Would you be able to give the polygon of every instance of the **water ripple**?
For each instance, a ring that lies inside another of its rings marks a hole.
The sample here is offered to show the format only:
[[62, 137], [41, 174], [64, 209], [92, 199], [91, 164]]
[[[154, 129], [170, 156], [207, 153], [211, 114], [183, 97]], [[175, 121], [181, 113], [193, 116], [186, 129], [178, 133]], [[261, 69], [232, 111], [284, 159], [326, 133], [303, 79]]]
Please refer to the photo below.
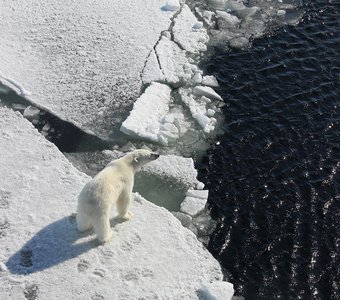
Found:
[[309, 9], [304, 21], [295, 27], [288, 27], [273, 36], [254, 41], [253, 46], [246, 51], [217, 52], [207, 66], [207, 71], [215, 75], [221, 83], [220, 93], [226, 98], [224, 133], [219, 139], [200, 166], [200, 179], [205, 181], [210, 191], [209, 201], [212, 209], [212, 214], [219, 222], [210, 240], [209, 249], [221, 262], [235, 286], [238, 295], [242, 295], [249, 299], [336, 299], [339, 295], [340, 262], [338, 257], [340, 240], [340, 98], [339, 20], [337, 14], [340, 6], [335, 2], [317, 1]]

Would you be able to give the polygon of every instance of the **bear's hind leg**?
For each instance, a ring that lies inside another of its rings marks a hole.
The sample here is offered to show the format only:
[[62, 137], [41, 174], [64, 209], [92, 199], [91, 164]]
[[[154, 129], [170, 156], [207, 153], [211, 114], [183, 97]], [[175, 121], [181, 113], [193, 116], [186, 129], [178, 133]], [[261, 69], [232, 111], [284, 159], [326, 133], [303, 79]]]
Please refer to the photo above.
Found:
[[117, 210], [119, 218], [120, 218], [123, 220], [130, 220], [133, 215], [129, 210], [129, 208], [131, 201], [132, 196], [132, 192], [128, 193], [124, 193], [124, 191], [120, 196], [117, 201]]
[[112, 238], [112, 230], [110, 225], [109, 214], [105, 214], [105, 213], [94, 217], [93, 225], [95, 233], [97, 234], [97, 239], [102, 243], [104, 243], [108, 241]]
[[80, 212], [77, 212], [76, 216], [77, 228], [79, 232], [84, 232], [90, 230], [92, 227], [91, 217], [90, 216]]

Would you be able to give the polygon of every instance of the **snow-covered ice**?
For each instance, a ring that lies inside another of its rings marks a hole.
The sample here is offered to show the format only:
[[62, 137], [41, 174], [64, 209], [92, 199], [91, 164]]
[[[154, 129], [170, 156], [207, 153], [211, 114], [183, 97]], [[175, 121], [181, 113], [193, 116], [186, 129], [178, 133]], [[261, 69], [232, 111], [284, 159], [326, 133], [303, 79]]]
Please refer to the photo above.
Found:
[[9, 86], [23, 96], [29, 98], [32, 102], [63, 119], [71, 122], [86, 131], [95, 133], [99, 137], [108, 139], [114, 130], [118, 130], [120, 125], [134, 101], [138, 98], [142, 85], [141, 74], [148, 56], [159, 39], [161, 32], [168, 29], [174, 12], [164, 12], [161, 7], [166, 4], [166, 0], [132, 0], [118, 1], [104, 0], [95, 2], [87, 0], [81, 2], [65, 0], [56, 1], [50, 0], [10, 1], [0, 0], [0, 55], [2, 63], [0, 67], [0, 81]]
[[204, 96], [211, 99], [216, 100], [222, 101], [222, 97], [214, 91], [211, 87], [205, 86], [195, 86], [192, 91], [194, 95], [199, 96]]
[[215, 300], [228, 299], [233, 297], [233, 293], [231, 289], [230, 288], [231, 286], [224, 285], [223, 283], [221, 284], [218, 282], [212, 282], [214, 283], [210, 283], [206, 284], [200, 289], [198, 294], [204, 299], [207, 300]]
[[166, 0], [166, 4], [161, 8], [165, 11], [178, 11], [180, 8], [180, 4], [179, 0], [168, 0], [167, 2]]
[[204, 85], [214, 87], [218, 87], [219, 85], [217, 79], [212, 75], [206, 75], [205, 77], [204, 75], [201, 82], [203, 86]]
[[[6, 108], [0, 108], [0, 172], [4, 175], [0, 183], [0, 218], [1, 222], [0, 231], [1, 245], [6, 245], [0, 248], [1, 286], [0, 299], [25, 299], [29, 294], [35, 299], [170, 299], [198, 299], [199, 295], [217, 295], [223, 285], [224, 291], [220, 299], [231, 299], [233, 292], [232, 285], [222, 281], [222, 273], [219, 264], [197, 239], [193, 233], [184, 228], [174, 216], [166, 210], [150, 203], [135, 193], [132, 208], [135, 217], [129, 222], [119, 223], [113, 217], [112, 222], [114, 233], [112, 241], [103, 245], [97, 244], [92, 233], [80, 235], [76, 230], [75, 218], [74, 214], [77, 196], [82, 187], [89, 178], [74, 168], [53, 144], [44, 139], [22, 116]], [[213, 282], [219, 282], [214, 287]]]
[[181, 204], [181, 208], [180, 209], [182, 212], [187, 214], [191, 216], [194, 216], [203, 211], [207, 202], [208, 196], [208, 190], [188, 190], [186, 194], [186, 198], [184, 200]]
[[130, 136], [147, 140], [164, 145], [168, 145], [168, 143], [176, 140], [185, 133], [188, 127], [184, 119], [182, 109], [170, 108], [171, 100], [171, 90], [169, 86], [161, 83], [152, 82], [134, 104], [133, 108], [128, 117], [122, 124], [120, 130]]
[[197, 18], [195, 16], [192, 12], [188, 5], [184, 4], [179, 14], [176, 16], [172, 30], [174, 37], [174, 41], [180, 45], [184, 50], [188, 51], [188, 53], [193, 53], [197, 54], [201, 51], [206, 51], [209, 37], [205, 28], [203, 28], [203, 24], [198, 22]]
[[221, 101], [222, 99], [211, 87], [199, 86], [195, 86], [192, 90], [188, 89], [180, 88], [179, 92], [182, 101], [189, 109], [193, 118], [194, 118], [206, 134], [214, 131], [217, 121], [217, 119], [213, 117], [217, 109], [213, 106], [212, 101]]
[[150, 140], [154, 142], [162, 142], [160, 135], [161, 119], [169, 112], [170, 96], [171, 90], [169, 86], [155, 82], [150, 85], [134, 104], [129, 116], [122, 124], [120, 130], [125, 133], [132, 136], [139, 137]]
[[245, 48], [249, 46], [251, 39], [260, 37], [269, 32], [275, 27], [290, 24], [295, 24], [302, 18], [303, 11], [297, 8], [301, 5], [301, 0], [251, 0], [247, 1], [235, 0], [209, 0], [195, 3], [195, 9], [205, 21], [208, 27], [210, 35], [210, 44], [224, 48], [232, 47], [233, 48]]
[[160, 68], [158, 61], [158, 59], [154, 50], [153, 48], [146, 62], [145, 68], [143, 69], [142, 78], [144, 84], [149, 84], [154, 81], [157, 82], [163, 82], [164, 80], [165, 79], [161, 69]]
[[186, 82], [190, 80], [193, 74], [193, 71], [198, 68], [194, 65], [189, 63], [188, 59], [186, 55], [186, 51], [182, 50], [176, 43], [172, 41], [164, 34], [155, 48], [157, 55], [159, 59], [160, 67], [164, 75], [166, 82], [171, 85], [178, 86], [185, 84]]

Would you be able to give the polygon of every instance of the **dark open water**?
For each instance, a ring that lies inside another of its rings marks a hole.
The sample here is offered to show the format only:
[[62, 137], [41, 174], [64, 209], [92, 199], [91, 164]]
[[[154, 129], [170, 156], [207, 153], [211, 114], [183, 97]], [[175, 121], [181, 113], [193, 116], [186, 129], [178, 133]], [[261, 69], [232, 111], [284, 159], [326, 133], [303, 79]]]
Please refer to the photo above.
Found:
[[200, 179], [204, 181], [210, 191], [209, 201], [213, 217], [218, 219], [218, 224], [207, 247], [223, 265], [236, 290], [236, 295], [241, 295], [248, 299], [340, 299], [339, 287], [340, 283], [340, 226], [340, 60], [340, 10], [339, 1], [314, 1], [308, 8], [305, 18], [299, 25], [279, 30], [272, 36], [254, 41], [252, 47], [246, 51], [217, 52], [207, 66], [207, 72], [216, 75], [221, 85], [219, 90], [228, 105], [225, 109], [225, 132], [213, 146], [200, 166]]

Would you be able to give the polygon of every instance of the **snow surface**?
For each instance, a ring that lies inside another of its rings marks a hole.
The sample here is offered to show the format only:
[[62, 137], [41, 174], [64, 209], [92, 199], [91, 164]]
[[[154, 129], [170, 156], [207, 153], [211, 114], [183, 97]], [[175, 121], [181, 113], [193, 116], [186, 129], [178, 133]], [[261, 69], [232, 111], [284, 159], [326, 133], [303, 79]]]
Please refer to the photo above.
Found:
[[201, 127], [205, 133], [209, 133], [213, 131], [217, 122], [216, 118], [213, 117], [217, 109], [213, 106], [212, 101], [223, 100], [211, 87], [195, 86], [192, 90], [188, 89], [180, 88], [179, 92], [182, 101], [189, 109], [193, 118], [194, 118]]
[[169, 86], [155, 82], [150, 85], [134, 104], [129, 116], [121, 125], [121, 131], [132, 136], [140, 137], [146, 139], [148, 139], [154, 142], [163, 142], [160, 131], [161, 129], [161, 119], [169, 112], [170, 96], [171, 90]]
[[174, 37], [174, 41], [179, 44], [182, 48], [190, 53], [198, 54], [199, 52], [207, 50], [207, 45], [209, 37], [205, 28], [202, 28], [203, 24], [198, 22], [197, 18], [195, 16], [192, 12], [188, 5], [184, 5], [181, 10], [178, 16], [176, 16], [172, 30]]
[[163, 35], [160, 40], [155, 49], [157, 55], [159, 59], [160, 67], [164, 75], [166, 82], [171, 85], [175, 86], [179, 86], [184, 84], [192, 78], [193, 72], [198, 68], [194, 65], [189, 63], [188, 59], [186, 55], [186, 51], [182, 50], [176, 43], [170, 40], [168, 36]]
[[7, 85], [39, 106], [80, 127], [87, 132], [93, 132], [99, 137], [108, 139], [116, 127], [117, 130], [134, 101], [138, 98], [142, 85], [141, 74], [148, 56], [158, 40], [162, 31], [168, 29], [174, 12], [165, 12], [161, 8], [166, 2], [162, 0], [137, 0], [113, 1], [109, 0], [93, 1], [48, 0], [12, 1], [0, 0], [0, 55], [2, 63], [0, 67], [0, 81]]
[[179, 0], [168, 0], [164, 6], [161, 8], [165, 11], [176, 11], [180, 9], [180, 5]]
[[[222, 281], [222, 274], [219, 264], [190, 231], [184, 228], [176, 218], [166, 210], [150, 203], [136, 193], [131, 207], [135, 217], [129, 222], [119, 223], [113, 217], [112, 222], [114, 233], [113, 241], [99, 246], [92, 233], [80, 234], [76, 231], [75, 217], [74, 213], [78, 193], [89, 177], [76, 170], [58, 150], [55, 146], [43, 138], [21, 115], [2, 107], [0, 111], [0, 173], [4, 175], [0, 183], [0, 237], [1, 241], [0, 254], [0, 299], [168, 299], [196, 299], [210, 295], [215, 295], [221, 290], [220, 285], [224, 286], [224, 293], [221, 299], [231, 299], [233, 291], [232, 285]], [[218, 289], [210, 283], [219, 282]]]
[[134, 104], [133, 108], [126, 120], [122, 124], [120, 130], [125, 133], [133, 137], [140, 138], [164, 145], [168, 145], [169, 142], [176, 140], [186, 132], [187, 128], [187, 122], [185, 122], [183, 112], [175, 108], [170, 109], [171, 99], [171, 90], [169, 86], [161, 83], [153, 82], [137, 100]]
[[180, 207], [181, 212], [185, 213], [193, 217], [203, 211], [206, 205], [208, 197], [208, 190], [188, 190], [186, 194], [186, 198], [184, 200], [181, 204], [181, 209]]
[[157, 82], [163, 82], [164, 80], [165, 79], [161, 69], [160, 68], [158, 61], [158, 59], [154, 50], [153, 48], [148, 58], [144, 70], [143, 68], [142, 79], [144, 84], [149, 84], [154, 81]]

